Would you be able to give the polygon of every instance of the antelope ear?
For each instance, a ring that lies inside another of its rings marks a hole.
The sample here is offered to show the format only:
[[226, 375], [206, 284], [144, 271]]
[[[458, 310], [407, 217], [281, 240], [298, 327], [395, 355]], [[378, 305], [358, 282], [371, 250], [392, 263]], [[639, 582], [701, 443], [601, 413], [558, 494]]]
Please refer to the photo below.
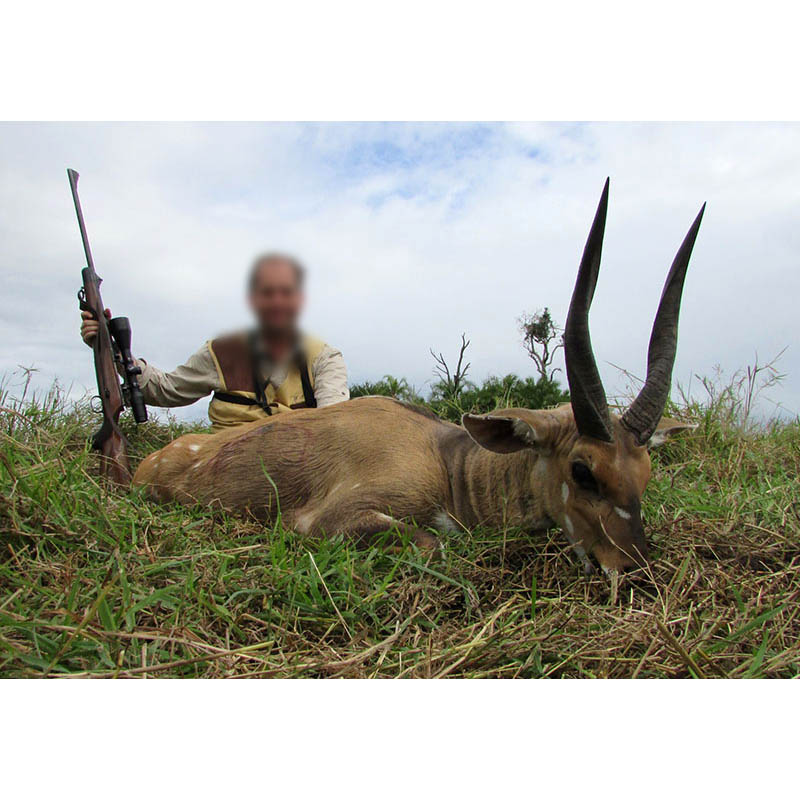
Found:
[[507, 409], [486, 415], [464, 414], [461, 422], [472, 439], [480, 446], [493, 452], [504, 454], [516, 452], [525, 448], [539, 447], [545, 444], [552, 429], [552, 423], [549, 412], [543, 411], [538, 412], [522, 409]]
[[658, 448], [675, 435], [681, 432], [689, 430], [693, 430], [697, 428], [697, 424], [686, 423], [666, 417], [662, 417], [656, 429], [646, 444], [649, 450]]

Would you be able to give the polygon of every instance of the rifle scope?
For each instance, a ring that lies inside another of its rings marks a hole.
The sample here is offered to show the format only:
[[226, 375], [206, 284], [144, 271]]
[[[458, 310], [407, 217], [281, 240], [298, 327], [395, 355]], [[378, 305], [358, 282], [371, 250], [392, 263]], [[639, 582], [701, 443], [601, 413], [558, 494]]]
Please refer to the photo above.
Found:
[[113, 317], [108, 323], [110, 333], [116, 347], [118, 356], [123, 368], [125, 379], [122, 389], [125, 399], [132, 410], [134, 418], [138, 424], [147, 421], [147, 412], [137, 377], [142, 371], [133, 358], [131, 350], [131, 327], [128, 317]]

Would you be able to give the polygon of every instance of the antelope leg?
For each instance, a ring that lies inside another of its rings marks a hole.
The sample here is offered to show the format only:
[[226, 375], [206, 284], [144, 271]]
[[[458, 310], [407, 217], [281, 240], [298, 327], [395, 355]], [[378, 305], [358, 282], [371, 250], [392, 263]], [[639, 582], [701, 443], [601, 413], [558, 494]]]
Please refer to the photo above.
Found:
[[390, 550], [401, 549], [405, 541], [411, 541], [422, 550], [437, 550], [441, 547], [438, 537], [428, 531], [380, 512], [368, 510], [350, 513], [340, 508], [333, 512], [322, 515], [314, 521], [311, 532], [317, 535], [340, 533], [365, 546], [370, 546], [381, 539]]

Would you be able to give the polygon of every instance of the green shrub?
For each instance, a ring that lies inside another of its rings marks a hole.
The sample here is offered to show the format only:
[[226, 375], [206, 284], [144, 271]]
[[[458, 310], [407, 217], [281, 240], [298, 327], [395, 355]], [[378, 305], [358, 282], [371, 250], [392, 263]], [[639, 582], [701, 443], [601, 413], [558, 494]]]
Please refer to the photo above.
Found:
[[379, 381], [358, 383], [350, 387], [351, 398], [373, 395], [387, 396], [429, 408], [442, 418], [457, 422], [465, 412], [487, 413], [497, 408], [516, 407], [535, 409], [552, 407], [569, 400], [569, 393], [563, 390], [556, 380], [548, 379], [522, 378], [512, 374], [503, 377], [489, 376], [479, 385], [467, 381], [455, 397], [443, 381], [435, 383], [428, 398], [423, 397], [403, 378], [386, 375]]

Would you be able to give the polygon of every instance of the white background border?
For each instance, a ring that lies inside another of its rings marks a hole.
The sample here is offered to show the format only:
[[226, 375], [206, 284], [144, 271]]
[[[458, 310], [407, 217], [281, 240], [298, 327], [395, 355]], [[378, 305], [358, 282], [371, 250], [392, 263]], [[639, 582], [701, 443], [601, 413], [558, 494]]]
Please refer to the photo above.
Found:
[[288, 2], [143, 0], [125, 5], [104, 1], [4, 3], [0, 73], [3, 83], [3, 118], [31, 120], [684, 120], [799, 119], [797, 86], [797, 5], [786, 2], [674, 0], [662, 4], [612, 0], [600, 2], [496, 2], [413, 0], [392, 3], [358, 0]]

